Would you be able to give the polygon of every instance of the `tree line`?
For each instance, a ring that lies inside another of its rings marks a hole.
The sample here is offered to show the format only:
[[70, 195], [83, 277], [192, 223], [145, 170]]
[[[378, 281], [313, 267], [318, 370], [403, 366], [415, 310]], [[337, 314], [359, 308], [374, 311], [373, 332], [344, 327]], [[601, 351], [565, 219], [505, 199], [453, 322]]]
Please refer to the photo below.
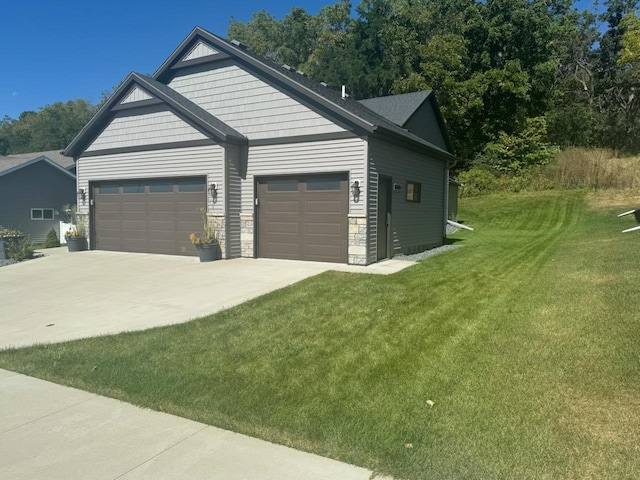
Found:
[[242, 41], [253, 51], [278, 63], [290, 65], [335, 88], [346, 85], [349, 93], [357, 99], [427, 90], [435, 91], [456, 152], [465, 165], [484, 164], [502, 173], [510, 173], [548, 160], [558, 146], [608, 147], [622, 153], [640, 153], [640, 125], [638, 121], [640, 69], [640, 22], [636, 12], [637, 0], [606, 0], [600, 14], [574, 9], [572, 0], [367, 0], [359, 2], [353, 16], [351, 2], [342, 0], [311, 15], [301, 8], [293, 8], [282, 20], [261, 9], [247, 23], [232, 21], [227, 36]]
[[[605, 0], [600, 13], [576, 10], [571, 0], [362, 0], [353, 11], [351, 1], [341, 0], [320, 10], [315, 16], [295, 6], [281, 20], [264, 10], [255, 13], [248, 22], [231, 21], [227, 38], [241, 40], [255, 53], [306, 72], [310, 77], [339, 89], [344, 84], [352, 98], [359, 99], [433, 89], [439, 102], [455, 151], [463, 167], [479, 165], [507, 175], [548, 161], [559, 146], [603, 147], [630, 154], [640, 153], [639, 91], [640, 77], [640, 23], [637, 0]], [[23, 112], [18, 119], [0, 119], [0, 154], [64, 148], [98, 108], [84, 99], [49, 105], [36, 112]]]

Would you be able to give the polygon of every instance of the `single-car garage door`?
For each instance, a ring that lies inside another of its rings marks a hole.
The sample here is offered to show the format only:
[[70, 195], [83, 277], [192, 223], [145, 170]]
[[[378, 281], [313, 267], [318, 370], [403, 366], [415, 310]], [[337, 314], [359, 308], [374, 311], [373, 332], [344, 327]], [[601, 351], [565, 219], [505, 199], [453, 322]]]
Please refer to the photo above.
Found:
[[347, 263], [348, 257], [348, 213], [349, 203], [347, 174], [342, 174], [287, 177], [272, 177], [259, 179], [257, 183], [258, 201], [258, 256], [262, 257]]
[[196, 255], [197, 251], [190, 241], [188, 236], [192, 232], [198, 233], [202, 231], [201, 209], [206, 207], [206, 184], [204, 176], [197, 178], [181, 178], [127, 181], [117, 181], [103, 182], [94, 185], [93, 194], [94, 207], [93, 214], [94, 224], [95, 248], [101, 250], [182, 255]]

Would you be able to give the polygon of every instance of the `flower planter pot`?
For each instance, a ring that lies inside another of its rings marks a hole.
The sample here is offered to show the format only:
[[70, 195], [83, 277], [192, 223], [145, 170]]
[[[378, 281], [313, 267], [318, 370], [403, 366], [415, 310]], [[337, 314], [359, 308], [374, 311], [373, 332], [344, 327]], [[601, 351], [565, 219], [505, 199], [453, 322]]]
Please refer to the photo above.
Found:
[[196, 245], [197, 251], [199, 256], [200, 262], [210, 262], [215, 260], [219, 258], [219, 250], [220, 252], [219, 244], [215, 243], [216, 244], [206, 244]]
[[84, 251], [88, 249], [88, 243], [86, 237], [66, 237], [67, 244], [69, 252], [73, 252]]

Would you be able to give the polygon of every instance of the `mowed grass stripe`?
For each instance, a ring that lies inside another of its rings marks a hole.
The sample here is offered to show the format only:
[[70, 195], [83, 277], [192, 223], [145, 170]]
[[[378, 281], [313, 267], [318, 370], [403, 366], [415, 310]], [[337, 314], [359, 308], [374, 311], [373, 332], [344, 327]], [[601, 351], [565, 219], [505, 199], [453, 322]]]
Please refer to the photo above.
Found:
[[477, 229], [474, 233], [460, 232], [453, 237], [465, 247], [430, 259], [396, 275], [385, 277], [329, 272], [226, 311], [191, 323], [148, 331], [0, 353], [1, 366], [325, 455], [406, 478], [632, 478], [639, 470], [638, 313], [638, 237], [621, 235], [615, 208], [590, 209], [587, 195], [579, 191], [464, 199], [460, 216]]

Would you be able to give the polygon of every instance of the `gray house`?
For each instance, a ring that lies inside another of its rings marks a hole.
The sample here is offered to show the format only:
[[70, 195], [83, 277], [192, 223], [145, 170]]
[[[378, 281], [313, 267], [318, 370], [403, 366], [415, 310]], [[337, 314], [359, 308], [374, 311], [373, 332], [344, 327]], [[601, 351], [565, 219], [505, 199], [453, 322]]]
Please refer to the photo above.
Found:
[[88, 194], [78, 209], [87, 219], [92, 249], [189, 255], [196, 253], [187, 236], [201, 229], [199, 209], [204, 207], [215, 225], [224, 258], [246, 256], [369, 264], [401, 252], [412, 252], [443, 244], [447, 211], [448, 169], [455, 161], [433, 93], [427, 92], [357, 102], [287, 66], [253, 55], [240, 42], [230, 42], [196, 27], [152, 76], [131, 73], [63, 153], [77, 159], [77, 187]]
[[60, 222], [55, 213], [64, 205], [76, 203], [76, 188], [75, 165], [73, 158], [64, 156], [58, 151], [43, 152], [0, 156], [0, 226], [19, 230], [28, 235], [31, 240], [38, 243], [43, 241], [52, 227], [60, 238]]

